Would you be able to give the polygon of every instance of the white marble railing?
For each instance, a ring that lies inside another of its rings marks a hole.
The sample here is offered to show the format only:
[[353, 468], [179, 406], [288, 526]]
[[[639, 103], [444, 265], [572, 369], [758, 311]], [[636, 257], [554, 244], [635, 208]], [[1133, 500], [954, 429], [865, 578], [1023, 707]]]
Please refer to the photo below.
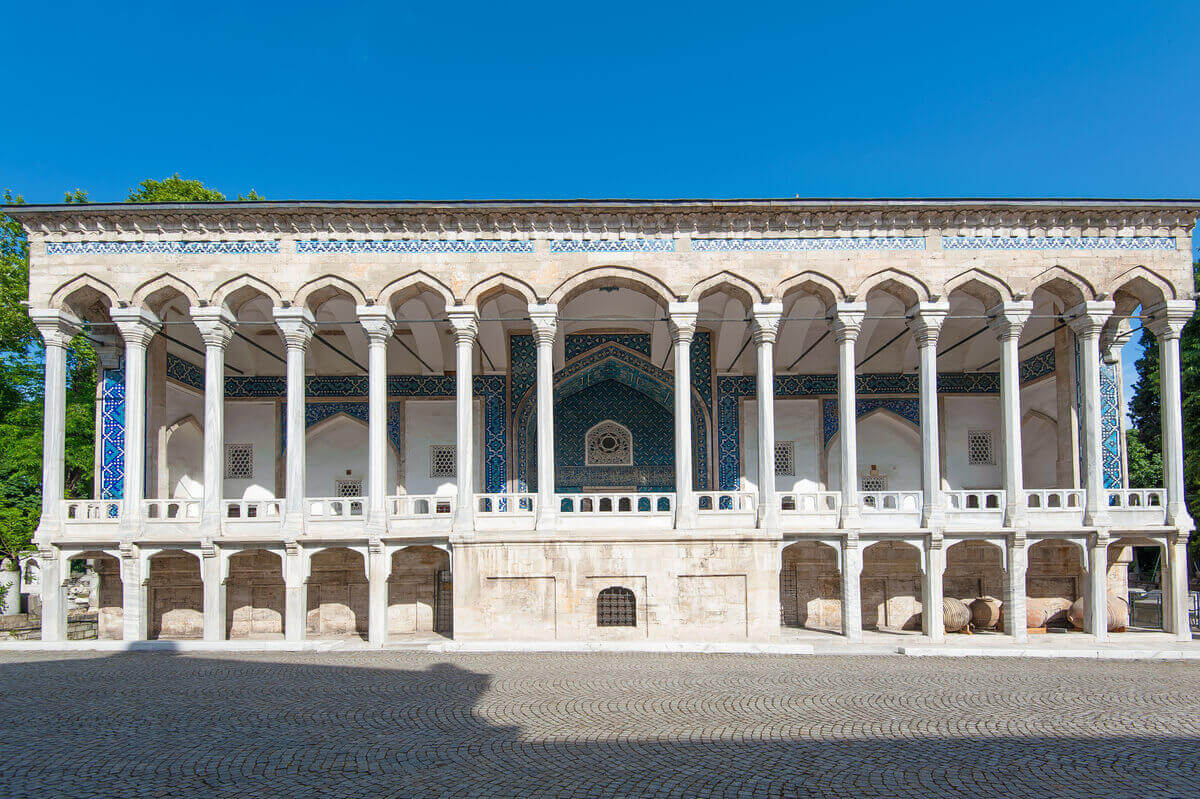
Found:
[[882, 491], [880, 492], [860, 492], [859, 496], [860, 506], [864, 512], [887, 513], [906, 513], [919, 512], [922, 508], [922, 493], [918, 491]]
[[1003, 490], [985, 489], [987, 490], [952, 490], [943, 492], [946, 502], [947, 509], [951, 511], [968, 513], [973, 512], [995, 512], [1004, 510], [1006, 494]]
[[1149, 489], [1110, 489], [1106, 491], [1108, 506], [1112, 509], [1121, 509], [1140, 510], [1160, 508], [1164, 508], [1166, 504], [1166, 494], [1165, 489], [1157, 488]]
[[637, 493], [619, 492], [617, 493], [582, 493], [556, 494], [555, 499], [560, 514], [574, 516], [610, 514], [646, 515], [654, 516], [671, 514], [674, 509], [675, 493]]
[[61, 505], [62, 518], [64, 522], [115, 523], [119, 521], [122, 505], [122, 500], [64, 500]]
[[806, 514], [839, 512], [841, 504], [841, 492], [821, 491], [814, 492], [783, 492], [778, 495], [780, 506], [780, 512], [784, 514]]
[[1038, 489], [1025, 491], [1026, 506], [1029, 510], [1043, 512], [1047, 511], [1080, 512], [1083, 507], [1084, 493], [1083, 489]]
[[317, 520], [349, 520], [365, 518], [366, 499], [362, 497], [326, 498], [313, 498], [305, 497], [306, 518]]
[[201, 514], [201, 500], [195, 499], [148, 499], [142, 501], [143, 518], [149, 521], [161, 521], [198, 522]]
[[248, 521], [279, 522], [283, 515], [283, 500], [269, 499], [265, 500], [223, 500], [223, 518], [232, 521]]
[[743, 513], [756, 511], [757, 498], [755, 492], [737, 491], [725, 491], [723, 492], [698, 492], [694, 494], [697, 510], [701, 512], [724, 513]]
[[537, 501], [537, 495], [532, 493], [492, 493], [492, 494], [475, 494], [475, 510], [478, 515], [493, 516], [533, 515], [536, 509]]
[[453, 513], [455, 505], [455, 497], [446, 495], [399, 495], [388, 498], [389, 515], [393, 518], [405, 518], [416, 519], [423, 518], [450, 517]]

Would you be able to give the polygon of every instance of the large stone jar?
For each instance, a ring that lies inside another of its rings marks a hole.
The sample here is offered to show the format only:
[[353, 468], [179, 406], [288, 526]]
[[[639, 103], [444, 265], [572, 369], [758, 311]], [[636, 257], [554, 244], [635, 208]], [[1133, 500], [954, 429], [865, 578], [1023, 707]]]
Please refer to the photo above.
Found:
[[1065, 620], [1072, 603], [1064, 598], [1030, 598], [1026, 599], [1027, 627], [1033, 629], [1042, 628], [1051, 622], [1060, 622]]
[[970, 603], [971, 622], [976, 629], [992, 630], [997, 628], [1001, 621], [1002, 601], [990, 596], [978, 597]]
[[[1128, 606], [1122, 598], [1110, 592], [1107, 596], [1107, 631], [1114, 631], [1126, 628], [1129, 623], [1129, 617]], [[1075, 628], [1080, 630], [1085, 629], [1088, 601], [1086, 596], [1078, 599], [1072, 604], [1068, 613], [1068, 619]]]
[[956, 598], [943, 597], [943, 617], [945, 632], [957, 632], [966, 628], [971, 619], [971, 611], [964, 602]]

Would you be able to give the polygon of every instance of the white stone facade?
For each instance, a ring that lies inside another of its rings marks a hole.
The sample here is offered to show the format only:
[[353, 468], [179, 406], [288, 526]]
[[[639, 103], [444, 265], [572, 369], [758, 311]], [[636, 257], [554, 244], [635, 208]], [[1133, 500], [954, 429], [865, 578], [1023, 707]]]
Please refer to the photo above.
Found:
[[[1180, 202], [1054, 201], [657, 201], [23, 206], [9, 210], [30, 233], [32, 317], [47, 341], [44, 512], [36, 539], [43, 571], [44, 639], [63, 639], [62, 581], [72, 557], [102, 560], [102, 628], [127, 639], [362, 635], [374, 646], [400, 635], [438, 633], [461, 639], [570, 640], [772, 640], [784, 624], [838, 629], [854, 640], [866, 626], [923, 628], [936, 641], [943, 635], [940, 596], [1001, 595], [1008, 634], [1023, 641], [1026, 598], [1087, 599], [1093, 608], [1124, 587], [1122, 551], [1139, 542], [1166, 550], [1164, 627], [1188, 638], [1184, 549], [1192, 524], [1183, 503], [1178, 339], [1192, 304], [1191, 232], [1199, 207]], [[1163, 369], [1164, 482], [1161, 490], [1128, 491], [1109, 370], [1135, 314], [1160, 338]], [[106, 369], [99, 414], [96, 499], [63, 500], [64, 345], [82, 328], [96, 341]], [[609, 463], [579, 460], [595, 427], [616, 432]], [[1102, 612], [1086, 622], [1097, 639], [1110, 635]]]

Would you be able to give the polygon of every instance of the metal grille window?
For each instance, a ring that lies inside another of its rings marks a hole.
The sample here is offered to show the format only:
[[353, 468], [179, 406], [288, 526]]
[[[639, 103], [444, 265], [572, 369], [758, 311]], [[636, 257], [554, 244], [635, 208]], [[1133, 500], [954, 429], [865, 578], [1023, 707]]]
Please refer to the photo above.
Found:
[[430, 445], [430, 478], [456, 478], [456, 450], [455, 445]]
[[354, 498], [363, 496], [363, 483], [362, 479], [337, 479], [334, 485], [334, 496], [340, 498]]
[[969, 430], [967, 444], [969, 465], [993, 465], [995, 462], [993, 436], [991, 430]]
[[777, 441], [775, 444], [775, 452], [774, 456], [775, 464], [775, 474], [778, 476], [794, 476], [796, 472], [795, 465], [795, 441]]
[[586, 465], [592, 466], [619, 465], [632, 465], [632, 440], [630, 431], [622, 425], [612, 420], [605, 420], [588, 430], [585, 436]]
[[613, 626], [623, 626], [636, 627], [636, 599], [634, 593], [629, 589], [622, 587], [610, 587], [601, 591], [597, 600], [597, 624], [602, 627]]
[[867, 492], [878, 492], [887, 490], [887, 475], [883, 474], [868, 474], [861, 477], [861, 490]]
[[225, 479], [253, 479], [253, 445], [249, 443], [227, 444], [225, 464]]

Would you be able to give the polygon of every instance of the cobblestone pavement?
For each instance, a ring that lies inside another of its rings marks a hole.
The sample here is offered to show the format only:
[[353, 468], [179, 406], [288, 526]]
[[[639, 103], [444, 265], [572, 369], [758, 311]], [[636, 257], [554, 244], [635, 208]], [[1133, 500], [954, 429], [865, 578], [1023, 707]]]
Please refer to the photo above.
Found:
[[1173, 797], [1200, 796], [1200, 669], [1195, 664], [975, 659], [621, 654], [444, 655], [366, 652], [216, 655], [0, 653], [0, 795], [8, 797], [520, 797], [545, 796], [596, 797]]

